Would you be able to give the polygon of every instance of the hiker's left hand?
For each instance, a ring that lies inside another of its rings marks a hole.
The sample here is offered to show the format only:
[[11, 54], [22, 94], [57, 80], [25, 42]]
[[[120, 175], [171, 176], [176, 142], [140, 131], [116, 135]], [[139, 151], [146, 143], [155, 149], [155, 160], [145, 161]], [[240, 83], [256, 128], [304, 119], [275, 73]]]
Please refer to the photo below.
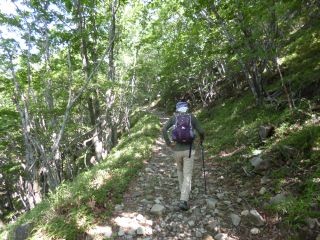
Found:
[[176, 142], [171, 142], [169, 146], [171, 149], [174, 148], [176, 144], [174, 143]]

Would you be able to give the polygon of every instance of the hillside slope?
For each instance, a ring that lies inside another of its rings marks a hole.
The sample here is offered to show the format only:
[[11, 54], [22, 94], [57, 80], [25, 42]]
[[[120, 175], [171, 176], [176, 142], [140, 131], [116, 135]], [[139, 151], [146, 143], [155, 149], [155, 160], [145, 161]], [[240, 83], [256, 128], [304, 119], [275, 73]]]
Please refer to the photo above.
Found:
[[[244, 194], [248, 205], [263, 212], [268, 220], [265, 229], [271, 227], [277, 232], [286, 229], [287, 234], [282, 239], [319, 239], [320, 195], [320, 120], [319, 113], [312, 109], [311, 104], [301, 101], [299, 106], [292, 110], [284, 108], [276, 109], [272, 106], [267, 105], [257, 108], [249, 95], [236, 99], [230, 99], [201, 112], [200, 117], [205, 124], [207, 132], [207, 146], [211, 156], [215, 156], [212, 160], [225, 166], [228, 173], [228, 178], [223, 180], [225, 184], [230, 185], [239, 190], [239, 195]], [[263, 135], [268, 129], [272, 130], [267, 135]]]
[[86, 235], [86, 231], [92, 227], [100, 219], [104, 219], [110, 215], [115, 204], [120, 203], [124, 192], [130, 182], [144, 165], [144, 161], [150, 158], [151, 154], [151, 149], [158, 134], [160, 126], [158, 117], [150, 114], [145, 111], [135, 112], [132, 118], [132, 127], [129, 133], [122, 137], [118, 145], [112, 151], [108, 158], [91, 169], [81, 174], [73, 182], [65, 182], [59, 186], [55, 193], [50, 193], [48, 197], [29, 212], [20, 217], [14, 224], [10, 224], [0, 231], [0, 239], [24, 239], [27, 235], [31, 239], [81, 239]]

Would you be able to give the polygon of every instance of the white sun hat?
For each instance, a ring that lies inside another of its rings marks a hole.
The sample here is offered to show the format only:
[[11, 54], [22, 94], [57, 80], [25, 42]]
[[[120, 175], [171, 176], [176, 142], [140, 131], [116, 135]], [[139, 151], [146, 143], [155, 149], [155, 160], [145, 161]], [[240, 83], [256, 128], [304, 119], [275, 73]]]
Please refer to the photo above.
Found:
[[184, 113], [188, 111], [188, 103], [186, 102], [178, 102], [176, 105], [176, 110], [177, 112], [181, 112]]

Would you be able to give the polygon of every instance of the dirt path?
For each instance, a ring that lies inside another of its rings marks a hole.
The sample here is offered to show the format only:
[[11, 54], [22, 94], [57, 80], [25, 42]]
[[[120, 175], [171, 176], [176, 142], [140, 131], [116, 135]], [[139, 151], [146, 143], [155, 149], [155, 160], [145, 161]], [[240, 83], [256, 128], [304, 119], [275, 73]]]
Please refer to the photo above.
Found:
[[[253, 217], [248, 213], [253, 208], [246, 202], [246, 197], [253, 193], [253, 187], [243, 183], [241, 179], [233, 179], [230, 169], [212, 160], [211, 156], [206, 156], [207, 195], [204, 194], [204, 183], [201, 158], [196, 159], [194, 169], [192, 190], [190, 201], [191, 208], [187, 211], [180, 211], [177, 207], [179, 198], [178, 181], [175, 166], [171, 156], [173, 152], [165, 144], [160, 135], [154, 147], [152, 159], [146, 163], [145, 168], [131, 185], [125, 195], [123, 205], [116, 206], [112, 219], [112, 239], [207, 239], [226, 240], [239, 239], [243, 240], [252, 239], [286, 239], [273, 226], [268, 224], [268, 217], [262, 214]], [[168, 118], [162, 117], [160, 121], [165, 122]]]

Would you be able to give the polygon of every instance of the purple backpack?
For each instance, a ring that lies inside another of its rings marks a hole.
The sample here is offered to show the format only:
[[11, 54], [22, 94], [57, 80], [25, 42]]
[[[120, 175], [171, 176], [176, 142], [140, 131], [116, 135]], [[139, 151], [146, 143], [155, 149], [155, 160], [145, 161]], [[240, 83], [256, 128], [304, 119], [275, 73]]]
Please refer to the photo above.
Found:
[[176, 118], [176, 122], [174, 126], [174, 128], [172, 132], [172, 140], [179, 143], [192, 143], [195, 137], [195, 135], [193, 129], [192, 130], [191, 115], [189, 114], [185, 114], [181, 115], [177, 115]]

